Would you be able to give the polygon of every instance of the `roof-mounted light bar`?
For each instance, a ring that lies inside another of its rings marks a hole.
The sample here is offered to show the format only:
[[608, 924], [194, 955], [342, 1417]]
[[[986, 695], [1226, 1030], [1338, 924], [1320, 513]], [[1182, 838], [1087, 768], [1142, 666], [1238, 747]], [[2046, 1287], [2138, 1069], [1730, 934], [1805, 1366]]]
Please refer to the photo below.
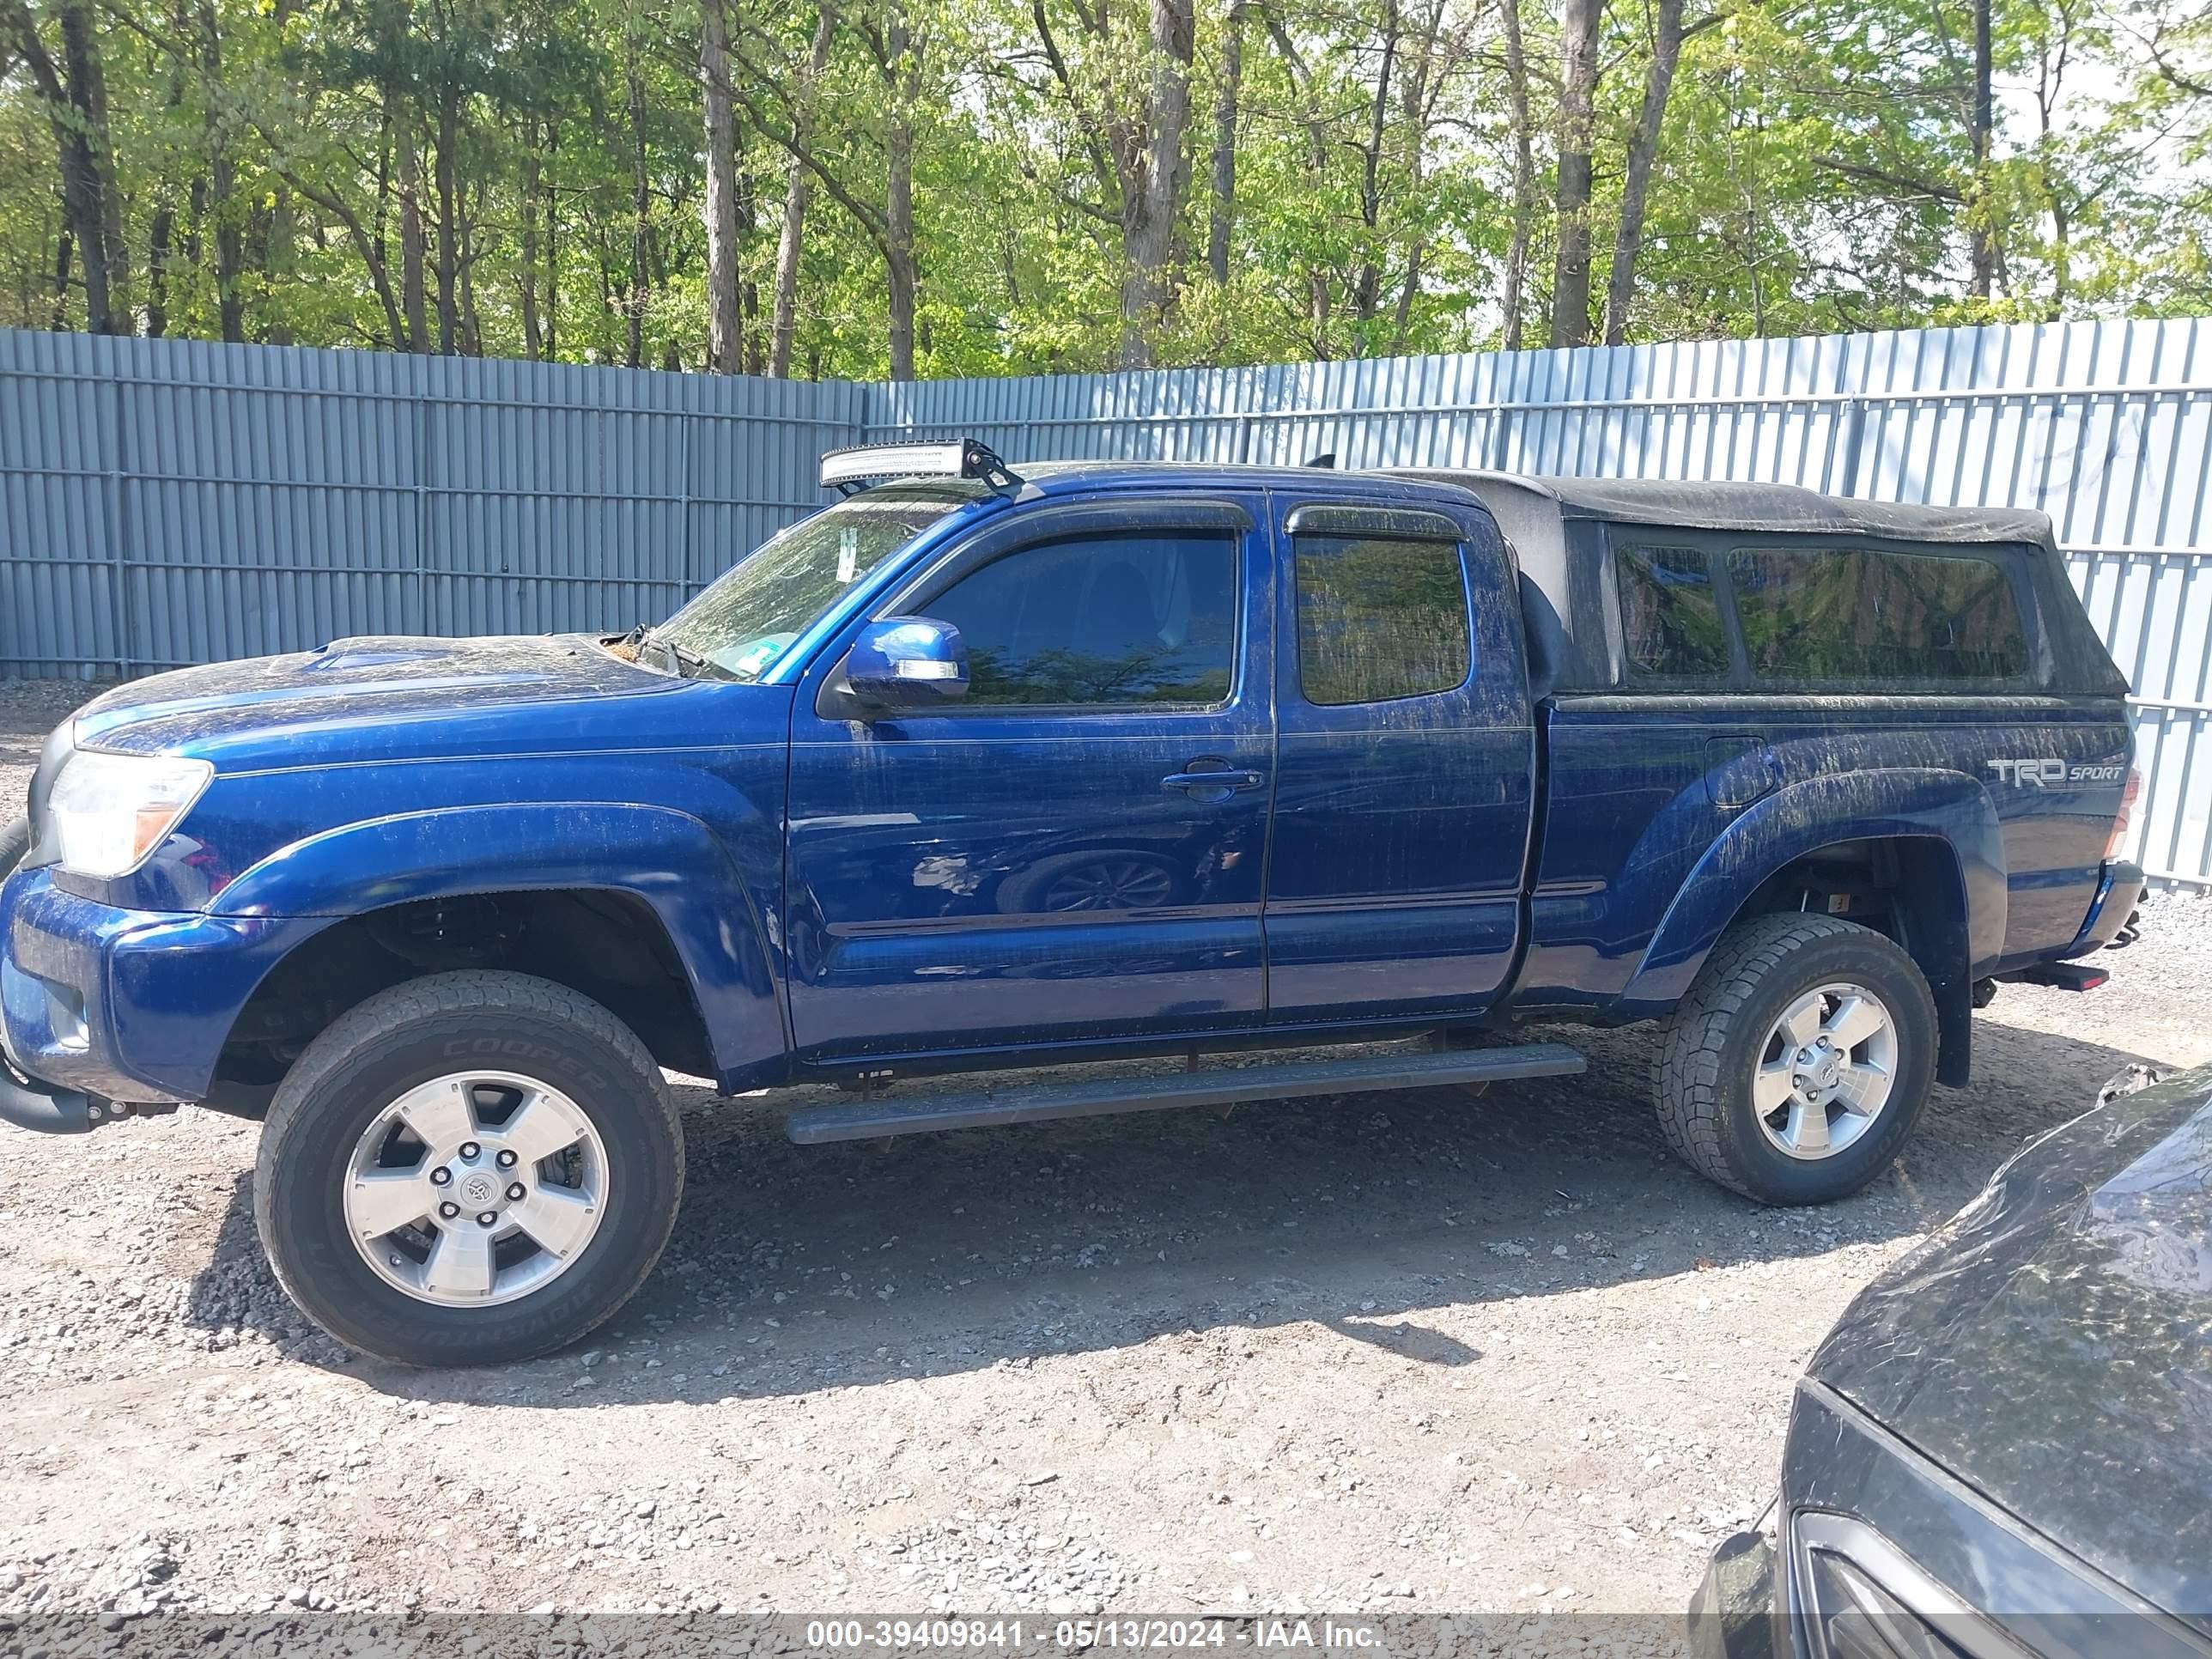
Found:
[[912, 477], [978, 478], [1003, 491], [1019, 486], [1020, 480], [992, 450], [972, 438], [946, 441], [860, 446], [831, 451], [821, 456], [819, 477], [823, 486], [849, 491], [872, 481]]

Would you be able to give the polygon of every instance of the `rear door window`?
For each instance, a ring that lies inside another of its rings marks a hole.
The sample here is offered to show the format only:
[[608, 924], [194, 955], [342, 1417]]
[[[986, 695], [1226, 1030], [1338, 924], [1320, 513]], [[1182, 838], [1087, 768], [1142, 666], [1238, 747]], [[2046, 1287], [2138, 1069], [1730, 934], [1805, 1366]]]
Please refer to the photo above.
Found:
[[1470, 617], [1459, 547], [1454, 541], [1297, 533], [1292, 537], [1295, 568], [1299, 671], [1304, 696], [1314, 705], [1330, 706], [1387, 702], [1455, 690], [1466, 683], [1472, 665]]
[[1616, 575], [1628, 661], [1640, 674], [1665, 678], [1709, 678], [1726, 674], [1731, 664], [1729, 642], [1712, 575], [1711, 556], [1707, 551], [1676, 547], [1632, 546], [1616, 550]]
[[2028, 646], [2008, 572], [1995, 560], [1848, 549], [1786, 550], [1739, 548], [1728, 554], [1729, 574], [1752, 672], [1761, 679], [1794, 681], [1993, 682], [2019, 679], [2028, 672]]

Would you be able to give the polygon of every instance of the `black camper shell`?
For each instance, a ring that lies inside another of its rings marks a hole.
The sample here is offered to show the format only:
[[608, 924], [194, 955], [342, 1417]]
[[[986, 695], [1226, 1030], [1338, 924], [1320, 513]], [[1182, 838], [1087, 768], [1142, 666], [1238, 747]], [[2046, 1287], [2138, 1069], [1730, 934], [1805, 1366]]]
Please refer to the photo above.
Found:
[[[1484, 502], [1508, 538], [1518, 563], [1534, 696], [1652, 691], [1843, 691], [1869, 689], [1755, 672], [1747, 653], [1731, 580], [1732, 552], [1868, 550], [1911, 557], [1971, 556], [2001, 567], [2017, 606], [2027, 649], [2019, 673], [1983, 682], [1881, 680], [1881, 690], [2123, 697], [2127, 685], [2082, 610], [2044, 513], [2009, 507], [1945, 507], [1839, 498], [1785, 484], [1579, 478], [1441, 469], [1390, 469], [1398, 476], [1464, 487]], [[1657, 544], [1710, 558], [1711, 577], [1730, 644], [1727, 668], [1688, 684], [1682, 678], [1641, 673], [1625, 647], [1619, 556], [1625, 548]]]

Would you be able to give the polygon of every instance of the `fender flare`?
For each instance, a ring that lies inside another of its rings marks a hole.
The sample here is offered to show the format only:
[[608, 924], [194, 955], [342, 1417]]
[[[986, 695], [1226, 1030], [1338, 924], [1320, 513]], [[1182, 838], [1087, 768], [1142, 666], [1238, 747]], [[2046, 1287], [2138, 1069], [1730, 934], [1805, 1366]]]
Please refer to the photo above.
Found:
[[1942, 841], [1954, 859], [1964, 921], [1962, 986], [1966, 986], [2002, 954], [2008, 917], [2008, 866], [1996, 807], [1980, 781], [1952, 769], [1900, 768], [1824, 775], [1788, 786], [1761, 799], [1735, 819], [1706, 850], [1678, 890], [1619, 1002], [1620, 1012], [1638, 1018], [1663, 1014], [1680, 1001], [1717, 940], [1759, 885], [1788, 864], [1824, 847], [1850, 841], [1911, 838]]
[[418, 900], [497, 892], [592, 890], [628, 894], [647, 904], [665, 930], [685, 973], [722, 1074], [750, 1072], [788, 1054], [788, 1024], [762, 918], [725, 845], [702, 819], [666, 807], [598, 802], [533, 802], [440, 808], [367, 820], [307, 836], [275, 852], [239, 875], [216, 896], [208, 914], [225, 917], [340, 920]]

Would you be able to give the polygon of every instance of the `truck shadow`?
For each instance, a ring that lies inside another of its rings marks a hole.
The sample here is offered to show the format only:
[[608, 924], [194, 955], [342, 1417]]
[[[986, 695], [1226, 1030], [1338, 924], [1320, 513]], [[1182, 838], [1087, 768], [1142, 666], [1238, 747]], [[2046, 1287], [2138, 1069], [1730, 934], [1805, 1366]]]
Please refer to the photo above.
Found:
[[1424, 1311], [1812, 1255], [1923, 1233], [1950, 1215], [2023, 1140], [2087, 1110], [2105, 1079], [2140, 1055], [1983, 1018], [1973, 1088], [1941, 1091], [1899, 1164], [1854, 1199], [1817, 1211], [1769, 1211], [1706, 1184], [1670, 1157], [1645, 1100], [1653, 1036], [1646, 1031], [1545, 1033], [1585, 1045], [1592, 1062], [1586, 1077], [1501, 1085], [1480, 1100], [1448, 1088], [1241, 1108], [1227, 1116], [1180, 1110], [823, 1148], [792, 1146], [777, 1113], [693, 1091], [687, 1122], [690, 1193], [670, 1249], [647, 1289], [606, 1328], [574, 1351], [501, 1370], [423, 1373], [352, 1356], [308, 1330], [270, 1279], [252, 1232], [249, 1176], [240, 1176], [213, 1256], [191, 1288], [191, 1319], [208, 1330], [257, 1329], [300, 1360], [331, 1366], [404, 1398], [557, 1407], [677, 1400], [703, 1405], [1027, 1364], [1040, 1356], [1133, 1346], [1159, 1336], [1312, 1322], [1425, 1365], [1474, 1365], [1480, 1351], [1422, 1321]]

